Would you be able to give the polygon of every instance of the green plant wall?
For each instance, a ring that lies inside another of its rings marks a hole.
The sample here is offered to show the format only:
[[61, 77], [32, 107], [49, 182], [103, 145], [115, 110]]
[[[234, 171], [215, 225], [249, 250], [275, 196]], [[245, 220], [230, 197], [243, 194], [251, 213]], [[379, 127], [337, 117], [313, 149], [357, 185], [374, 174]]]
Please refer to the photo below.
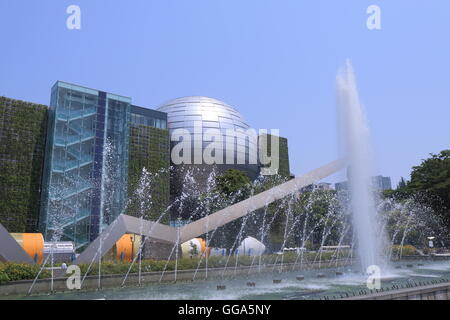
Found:
[[47, 115], [47, 106], [11, 99], [4, 97], [0, 97], [0, 222], [11, 232], [37, 232], [40, 201], [40, 187], [44, 157]]
[[[288, 146], [288, 139], [283, 137], [279, 137], [279, 162], [278, 175], [285, 177], [290, 177], [289, 151]], [[268, 134], [264, 134], [259, 137], [260, 140], [264, 135], [266, 138], [267, 146], [265, 147], [259, 144], [259, 152], [262, 152], [262, 156], [271, 156], [271, 145], [272, 135]]]
[[[169, 195], [170, 191], [169, 180], [170, 151], [168, 130], [160, 129], [144, 125], [131, 125], [130, 130], [129, 161], [129, 175], [128, 179], [129, 183], [128, 189], [129, 193], [129, 202], [127, 210], [127, 214], [139, 217], [143, 214], [144, 219], [156, 221], [167, 208], [169, 204]], [[158, 174], [151, 183], [151, 191], [147, 198], [151, 196], [151, 204], [141, 212], [139, 200], [136, 193], [144, 166], [152, 175]], [[167, 212], [160, 222], [165, 223], [169, 222], [170, 215]]]

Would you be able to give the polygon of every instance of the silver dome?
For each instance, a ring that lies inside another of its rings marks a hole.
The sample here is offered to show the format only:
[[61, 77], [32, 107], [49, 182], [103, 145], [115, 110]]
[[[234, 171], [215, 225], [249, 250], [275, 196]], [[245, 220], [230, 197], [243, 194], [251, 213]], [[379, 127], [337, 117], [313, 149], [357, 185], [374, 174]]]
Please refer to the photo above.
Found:
[[[201, 123], [203, 132], [209, 129], [220, 129], [225, 144], [227, 134], [226, 129], [242, 130], [246, 131], [250, 127], [238, 111], [225, 103], [216, 99], [200, 96], [190, 96], [175, 99], [168, 102], [159, 107], [157, 110], [167, 113], [168, 117], [168, 128], [171, 133], [175, 129], [186, 129], [193, 133], [194, 123]], [[235, 143], [240, 146], [245, 146], [246, 159], [248, 160], [249, 151], [257, 152], [257, 144], [251, 139], [247, 139], [243, 137], [235, 138]], [[203, 150], [207, 143], [203, 142]]]
[[[232, 107], [218, 100], [206, 97], [196, 96], [190, 96], [172, 100], [160, 106], [157, 110], [167, 113], [168, 117], [168, 128], [171, 135], [175, 129], [185, 129], [189, 131], [193, 137], [192, 141], [199, 139], [194, 136], [194, 126], [201, 124], [203, 134], [209, 129], [215, 129], [220, 131], [224, 145], [224, 163], [227, 159], [228, 153], [226, 142], [229, 138], [229, 129], [236, 131], [242, 130], [246, 131], [250, 128], [239, 112]], [[195, 187], [198, 192], [204, 192], [208, 190], [210, 184], [209, 180], [211, 173], [221, 174], [229, 169], [237, 169], [246, 173], [250, 179], [255, 180], [259, 174], [259, 164], [249, 164], [249, 151], [256, 152], [258, 143], [242, 134], [237, 139], [233, 134], [234, 146], [234, 164], [219, 164], [209, 165], [203, 160], [203, 164], [189, 164], [173, 165], [173, 169], [171, 173], [170, 193], [173, 204], [170, 211], [172, 220], [175, 221], [180, 218], [183, 220], [190, 220], [194, 208], [198, 208], [197, 197], [193, 194], [192, 202], [186, 199], [182, 203], [174, 200], [184, 197], [187, 191], [184, 188], [186, 175], [190, 174], [195, 181]], [[202, 154], [209, 142], [203, 141], [202, 146]], [[237, 164], [238, 157], [245, 160], [245, 164]], [[170, 144], [172, 148], [179, 142], [175, 141]], [[194, 142], [192, 156], [196, 151]], [[245, 154], [241, 151], [245, 150]]]

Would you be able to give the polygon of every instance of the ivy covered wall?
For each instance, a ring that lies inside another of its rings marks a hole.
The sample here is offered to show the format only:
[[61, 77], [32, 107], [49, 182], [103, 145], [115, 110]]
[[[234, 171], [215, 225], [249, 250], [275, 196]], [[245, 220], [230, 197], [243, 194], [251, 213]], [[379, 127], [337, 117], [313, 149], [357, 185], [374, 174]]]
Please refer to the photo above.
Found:
[[[290, 177], [290, 167], [289, 158], [288, 139], [283, 137], [279, 137], [279, 164], [278, 175], [285, 177]], [[267, 147], [259, 146], [259, 152], [262, 152], [263, 156], [268, 155], [266, 156], [271, 156], [271, 134], [262, 135], [258, 138], [261, 139], [262, 136], [266, 136], [265, 138], [267, 142]]]
[[[169, 204], [170, 191], [169, 180], [170, 153], [169, 140], [169, 130], [156, 128], [146, 125], [139, 125], [131, 124], [130, 129], [129, 160], [128, 192], [129, 202], [127, 210], [128, 215], [140, 217], [143, 215], [144, 219], [156, 221], [167, 208]], [[143, 213], [141, 210], [140, 201], [136, 191], [138, 189], [144, 166], [151, 175], [151, 183], [144, 192], [150, 192], [150, 195], [143, 195], [146, 200], [151, 199], [151, 205], [146, 204]], [[167, 213], [160, 222], [168, 224], [170, 215]]]
[[11, 99], [4, 97], [0, 97], [0, 222], [10, 232], [37, 232], [40, 201], [40, 187], [44, 157], [47, 117], [47, 106]]
[[283, 176], [288, 177], [290, 176], [289, 152], [288, 149], [288, 139], [286, 138], [280, 137], [280, 142], [279, 140], [280, 145], [279, 154], [280, 154], [279, 173], [279, 174]]

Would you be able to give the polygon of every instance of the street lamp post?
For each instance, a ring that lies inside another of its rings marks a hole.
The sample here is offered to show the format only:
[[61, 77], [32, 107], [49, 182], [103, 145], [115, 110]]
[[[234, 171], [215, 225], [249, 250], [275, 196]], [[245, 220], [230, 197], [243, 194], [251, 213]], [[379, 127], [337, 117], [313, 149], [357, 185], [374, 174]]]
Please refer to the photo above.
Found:
[[436, 238], [433, 236], [429, 236], [431, 237], [427, 237], [428, 241], [428, 245], [430, 249], [430, 254], [431, 254], [434, 247], [434, 242], [432, 241]]

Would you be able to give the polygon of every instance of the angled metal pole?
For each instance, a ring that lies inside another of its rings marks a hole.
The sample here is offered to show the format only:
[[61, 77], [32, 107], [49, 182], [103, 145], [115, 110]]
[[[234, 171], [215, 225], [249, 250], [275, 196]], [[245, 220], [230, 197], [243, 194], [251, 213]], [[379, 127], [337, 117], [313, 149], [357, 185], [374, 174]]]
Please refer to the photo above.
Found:
[[337, 160], [310, 172], [302, 176], [297, 177], [285, 183], [268, 190], [228, 207], [208, 216], [191, 223], [181, 228], [181, 243], [207, 233], [217, 228], [246, 215], [251, 212], [264, 207], [273, 202], [298, 191], [302, 188], [331, 175], [344, 168], [346, 163], [342, 160]]
[[35, 264], [31, 257], [27, 254], [14, 238], [10, 235], [6, 229], [0, 223], [0, 261], [3, 260], [7, 262], [25, 263], [30, 264]]
[[275, 201], [283, 198], [293, 193], [297, 192], [302, 188], [329, 176], [335, 173], [345, 167], [345, 161], [339, 160], [328, 164], [296, 178], [219, 211], [206, 217], [193, 222], [177, 230], [178, 229], [169, 226], [125, 215], [121, 215], [109, 226], [99, 236], [95, 241], [90, 244], [86, 250], [82, 252], [75, 262], [76, 264], [97, 262], [125, 233], [141, 234], [146, 237], [168, 243], [177, 244], [183, 243], [189, 240], [207, 233], [217, 228], [266, 206]]
[[130, 233], [139, 235], [140, 234], [149, 238], [171, 243], [175, 243], [177, 235], [176, 229], [165, 225], [122, 214], [97, 237], [80, 255], [76, 260], [74, 264], [89, 264], [97, 261], [107, 253], [124, 234]]

